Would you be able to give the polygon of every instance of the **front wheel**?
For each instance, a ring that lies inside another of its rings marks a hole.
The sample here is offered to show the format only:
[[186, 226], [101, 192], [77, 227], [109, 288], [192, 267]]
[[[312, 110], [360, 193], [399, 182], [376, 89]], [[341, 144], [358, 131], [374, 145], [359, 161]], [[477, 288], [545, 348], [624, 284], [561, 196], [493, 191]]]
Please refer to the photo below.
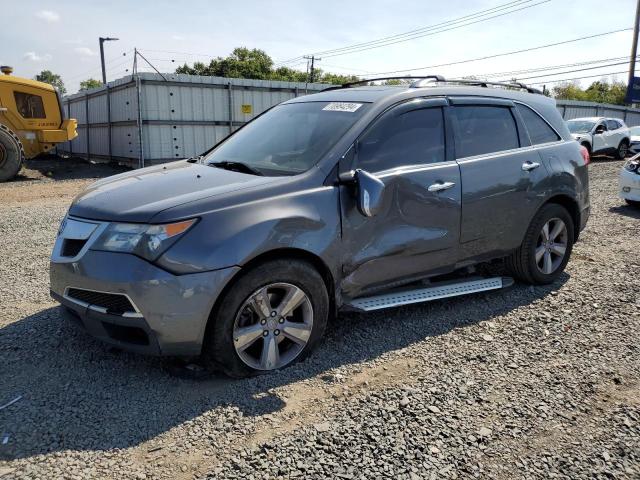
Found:
[[571, 217], [565, 208], [557, 204], [547, 204], [540, 209], [531, 222], [521, 245], [507, 260], [507, 266], [514, 276], [520, 280], [532, 284], [548, 284], [556, 280], [564, 270], [571, 254], [574, 238], [574, 225]]
[[307, 356], [324, 333], [329, 311], [329, 301], [326, 287], [322, 278], [315, 268], [305, 262], [294, 260], [275, 260], [258, 265], [241, 276], [226, 293], [219, 306], [213, 314], [207, 331], [203, 353], [204, 360], [209, 366], [220, 369], [230, 377], [245, 377], [284, 368]]

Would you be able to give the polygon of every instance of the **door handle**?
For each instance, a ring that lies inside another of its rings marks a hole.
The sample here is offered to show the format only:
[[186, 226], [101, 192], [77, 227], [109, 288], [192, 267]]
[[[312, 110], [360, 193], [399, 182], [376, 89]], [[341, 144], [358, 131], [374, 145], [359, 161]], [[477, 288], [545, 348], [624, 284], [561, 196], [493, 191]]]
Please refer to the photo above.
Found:
[[452, 188], [456, 184], [453, 182], [440, 182], [432, 184], [428, 187], [428, 191], [431, 192], [438, 192]]
[[530, 171], [535, 169], [539, 167], [541, 163], [528, 161], [522, 164], [522, 170], [525, 171]]

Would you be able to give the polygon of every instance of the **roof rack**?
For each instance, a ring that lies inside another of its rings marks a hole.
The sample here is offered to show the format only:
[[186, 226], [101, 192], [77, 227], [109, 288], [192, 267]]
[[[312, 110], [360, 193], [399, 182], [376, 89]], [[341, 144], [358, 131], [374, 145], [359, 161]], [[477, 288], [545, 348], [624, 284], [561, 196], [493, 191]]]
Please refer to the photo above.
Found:
[[[529, 93], [540, 94], [544, 93], [540, 90], [526, 85], [526, 84], [519, 82], [496, 82], [472, 79], [448, 79], [440, 81], [446, 83], [452, 83], [464, 85], [478, 86], [486, 88], [490, 86], [495, 86], [525, 90]], [[417, 81], [410, 86], [416, 88], [420, 86]]]
[[379, 77], [366, 79], [350, 82], [335, 86], [333, 86], [323, 90], [324, 91], [340, 89], [345, 88], [350, 88], [350, 87], [376, 81], [397, 80], [421, 80], [419, 81], [430, 79], [434, 81], [445, 81], [444, 77], [437, 75], [429, 75], [425, 76], [401, 76]]
[[408, 79], [413, 80], [409, 87], [412, 88], [418, 88], [422, 87], [425, 80], [431, 80], [432, 83], [443, 83], [476, 86], [487, 88], [491, 86], [524, 90], [529, 93], [540, 94], [544, 94], [541, 90], [531, 87], [519, 82], [495, 82], [471, 79], [446, 79], [442, 76], [438, 75], [428, 75], [424, 76], [403, 76], [379, 77], [366, 79], [345, 83], [341, 85], [330, 87], [322, 91], [341, 89], [376, 81], [397, 80]]

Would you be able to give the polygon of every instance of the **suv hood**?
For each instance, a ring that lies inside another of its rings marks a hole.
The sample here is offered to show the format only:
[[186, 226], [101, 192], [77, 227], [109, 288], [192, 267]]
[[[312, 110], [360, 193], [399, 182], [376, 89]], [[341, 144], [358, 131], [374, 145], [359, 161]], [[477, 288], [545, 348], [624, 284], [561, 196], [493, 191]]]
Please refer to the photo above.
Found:
[[70, 215], [96, 220], [147, 223], [157, 214], [166, 209], [209, 197], [222, 196], [231, 192], [254, 187], [277, 181], [280, 177], [263, 177], [226, 170], [201, 164], [179, 161], [172, 163], [150, 167], [113, 176], [92, 184], [74, 199], [69, 210]]

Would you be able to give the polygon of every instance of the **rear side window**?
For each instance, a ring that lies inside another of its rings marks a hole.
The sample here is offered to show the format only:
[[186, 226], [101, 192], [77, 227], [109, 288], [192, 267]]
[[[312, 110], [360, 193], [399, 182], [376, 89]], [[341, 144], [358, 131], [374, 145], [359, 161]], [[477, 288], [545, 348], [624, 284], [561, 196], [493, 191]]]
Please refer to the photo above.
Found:
[[614, 120], [606, 120], [607, 129], [610, 131], [620, 128], [620, 126], [618, 122]]
[[404, 111], [404, 107], [397, 107], [403, 109], [402, 113], [393, 110], [387, 113], [379, 120], [363, 135], [358, 144], [358, 167], [373, 172], [385, 170], [407, 165], [415, 165], [440, 162], [445, 161], [445, 146], [443, 113], [441, 108], [435, 107]]
[[39, 119], [46, 118], [42, 98], [40, 96], [22, 92], [14, 92], [14, 96], [17, 108], [18, 111], [23, 118], [34, 118]]
[[560, 138], [556, 132], [534, 111], [530, 108], [521, 104], [516, 104], [518, 110], [523, 120], [530, 137], [532, 144], [535, 145], [558, 141]]
[[455, 143], [456, 157], [461, 158], [503, 151], [518, 148], [519, 144], [518, 133], [515, 121], [509, 107], [481, 106], [456, 106], [451, 109], [456, 133]]

